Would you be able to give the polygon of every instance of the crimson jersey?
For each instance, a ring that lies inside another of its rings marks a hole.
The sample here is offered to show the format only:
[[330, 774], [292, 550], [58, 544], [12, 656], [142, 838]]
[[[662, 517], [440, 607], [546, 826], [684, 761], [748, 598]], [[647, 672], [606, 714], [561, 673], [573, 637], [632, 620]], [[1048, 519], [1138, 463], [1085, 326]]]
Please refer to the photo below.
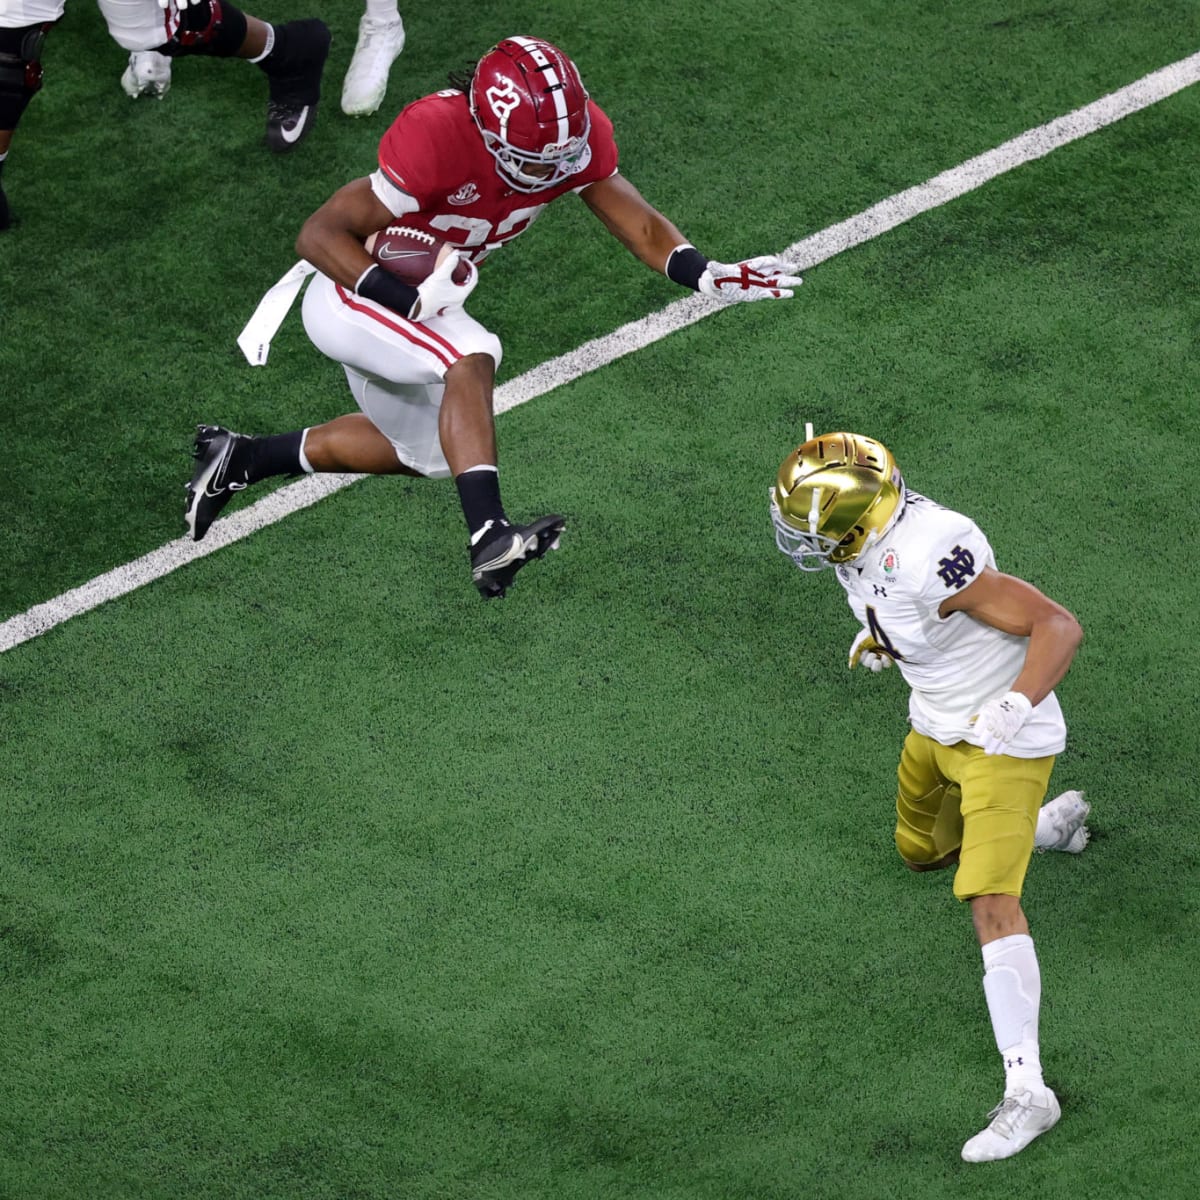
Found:
[[589, 99], [590, 131], [583, 169], [553, 187], [532, 194], [518, 192], [505, 183], [470, 114], [467, 98], [461, 91], [447, 90], [418, 99], [404, 108], [382, 138], [379, 149], [380, 170], [371, 178], [375, 195], [405, 224], [427, 231], [453, 245], [478, 264], [495, 248], [526, 230], [551, 200], [616, 173], [618, 154], [609, 117]]

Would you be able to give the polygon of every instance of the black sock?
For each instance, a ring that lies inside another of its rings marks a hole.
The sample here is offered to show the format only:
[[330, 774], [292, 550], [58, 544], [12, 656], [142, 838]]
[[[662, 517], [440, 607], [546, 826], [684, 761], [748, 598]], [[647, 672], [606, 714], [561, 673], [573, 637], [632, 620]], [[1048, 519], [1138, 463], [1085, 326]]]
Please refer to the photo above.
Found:
[[303, 430], [253, 439], [249, 447], [250, 457], [247, 468], [247, 483], [254, 483], [264, 478], [277, 475], [294, 475], [304, 473], [300, 458]]
[[270, 50], [255, 63], [270, 76], [296, 76], [311, 71], [314, 61], [327, 53], [330, 37], [328, 29], [323, 22], [314, 17], [282, 23], [272, 23], [273, 38]]
[[490, 520], [498, 524], [508, 524], [501, 501], [497, 470], [493, 467], [471, 468], [457, 476], [455, 480], [468, 529], [472, 537]]

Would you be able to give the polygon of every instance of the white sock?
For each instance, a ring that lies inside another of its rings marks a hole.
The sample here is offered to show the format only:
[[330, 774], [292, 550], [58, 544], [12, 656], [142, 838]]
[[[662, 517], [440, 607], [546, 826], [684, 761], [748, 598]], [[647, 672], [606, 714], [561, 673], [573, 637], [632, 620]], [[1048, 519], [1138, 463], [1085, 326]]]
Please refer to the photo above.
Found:
[[311, 464], [305, 452], [305, 447], [308, 435], [311, 427], [306, 427], [303, 431], [298, 456], [300, 465], [305, 472], [310, 474], [314, 473], [314, 469]]
[[1006, 1075], [1006, 1095], [1027, 1088], [1039, 1096], [1045, 1089], [1041, 1068], [1038, 1029], [1041, 986], [1038, 962], [1032, 938], [1025, 934], [1008, 936], [985, 944], [982, 951], [985, 972], [983, 984], [996, 1042], [1004, 1063]]
[[365, 14], [372, 23], [390, 23], [399, 19], [398, 5], [397, 0], [365, 0]]
[[268, 57], [274, 48], [275, 44], [275, 31], [273, 25], [265, 21], [266, 31], [264, 48], [258, 55], [248, 60], [250, 62], [256, 64], [260, 63]]

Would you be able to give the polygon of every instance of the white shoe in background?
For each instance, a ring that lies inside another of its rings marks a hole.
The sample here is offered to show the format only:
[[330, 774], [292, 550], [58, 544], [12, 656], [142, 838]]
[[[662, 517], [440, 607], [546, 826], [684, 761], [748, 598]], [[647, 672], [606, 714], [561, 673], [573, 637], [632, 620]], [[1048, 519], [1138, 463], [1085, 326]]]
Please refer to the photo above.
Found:
[[405, 32], [402, 20], [398, 17], [392, 22], [375, 22], [365, 15], [360, 20], [357, 44], [345, 77], [341, 102], [342, 111], [349, 116], [365, 116], [373, 113], [381, 106], [387, 88], [389, 72], [393, 61], [401, 52], [405, 43]]
[[133, 99], [149, 94], [161, 100], [170, 88], [171, 80], [171, 58], [152, 50], [131, 52], [127, 66], [120, 79], [122, 89]]

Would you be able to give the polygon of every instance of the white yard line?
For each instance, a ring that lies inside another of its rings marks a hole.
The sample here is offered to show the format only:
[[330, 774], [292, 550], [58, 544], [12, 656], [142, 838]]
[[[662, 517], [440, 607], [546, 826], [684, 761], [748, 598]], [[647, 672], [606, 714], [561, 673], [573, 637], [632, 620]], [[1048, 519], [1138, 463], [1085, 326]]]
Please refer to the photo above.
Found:
[[[859, 214], [790, 245], [781, 255], [807, 269], [876, 237], [1003, 174], [1164, 99], [1200, 80], [1199, 52], [1152, 73], [1092, 103], [1027, 132], [938, 176], [886, 199]], [[42, 634], [65, 621], [146, 584], [273, 523], [363, 478], [359, 475], [315, 475], [279, 489], [233, 515], [216, 521], [201, 543], [181, 538], [0, 624], [0, 653]], [[722, 309], [697, 295], [691, 295], [535, 368], [497, 388], [494, 408], [499, 413], [516, 407], [667, 336]]]

